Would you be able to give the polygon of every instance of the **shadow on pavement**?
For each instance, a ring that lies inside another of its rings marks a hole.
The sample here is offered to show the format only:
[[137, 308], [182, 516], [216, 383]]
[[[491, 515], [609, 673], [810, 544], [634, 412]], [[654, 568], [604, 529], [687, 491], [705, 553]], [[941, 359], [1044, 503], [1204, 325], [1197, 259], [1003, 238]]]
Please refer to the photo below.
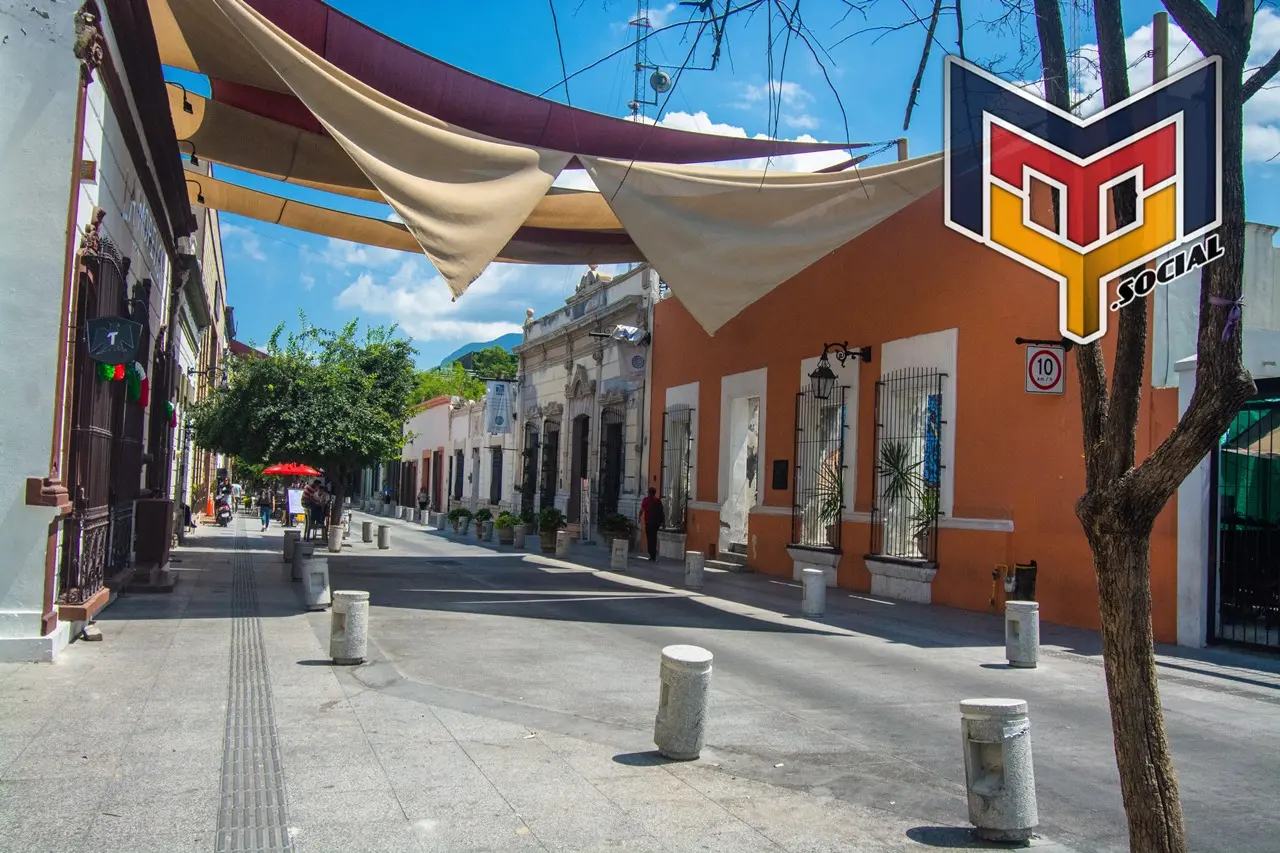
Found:
[[917, 827], [907, 830], [906, 834], [911, 840], [929, 847], [953, 849], [1012, 850], [1029, 848], [1031, 844], [1027, 842], [1001, 843], [985, 841], [976, 837], [971, 829], [959, 827]]
[[350, 555], [329, 555], [330, 588], [368, 589], [372, 606], [577, 622], [819, 635], [835, 633], [820, 629], [784, 624], [710, 607], [675, 591], [643, 590], [585, 570], [565, 569], [527, 562], [514, 555], [505, 560], [487, 556], [451, 555], [443, 558], [369, 557]]

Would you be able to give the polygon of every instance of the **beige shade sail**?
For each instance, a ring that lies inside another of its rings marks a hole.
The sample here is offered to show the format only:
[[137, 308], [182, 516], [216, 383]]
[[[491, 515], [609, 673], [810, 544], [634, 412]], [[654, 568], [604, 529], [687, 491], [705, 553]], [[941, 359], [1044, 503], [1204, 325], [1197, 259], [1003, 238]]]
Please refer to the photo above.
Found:
[[[383, 196], [337, 142], [330, 138], [233, 107], [169, 86], [170, 110], [176, 133], [186, 153], [247, 172], [297, 185], [374, 202], [385, 203]], [[523, 225], [531, 227], [594, 231], [622, 231], [622, 226], [598, 192], [551, 187]], [[191, 106], [189, 114], [183, 104]]]
[[566, 153], [501, 142], [464, 131], [408, 107], [367, 86], [306, 49], [241, 0], [208, 0], [202, 5], [220, 10], [241, 33], [243, 43], [255, 50], [324, 126], [401, 218], [455, 295], [461, 295], [496, 257], [537, 206], [572, 155]]
[[[401, 224], [334, 210], [268, 194], [199, 174], [188, 179], [187, 188], [191, 202], [213, 209], [320, 235], [357, 243], [419, 254], [421, 250], [412, 234]], [[494, 260], [502, 262], [543, 264], [632, 263], [643, 261], [643, 257], [625, 234], [558, 231], [522, 227]]]
[[585, 167], [634, 241], [690, 313], [710, 335], [750, 305], [826, 255], [940, 186], [944, 177], [941, 153], [847, 173], [819, 174], [728, 169], [718, 167], [656, 164], [581, 157]]

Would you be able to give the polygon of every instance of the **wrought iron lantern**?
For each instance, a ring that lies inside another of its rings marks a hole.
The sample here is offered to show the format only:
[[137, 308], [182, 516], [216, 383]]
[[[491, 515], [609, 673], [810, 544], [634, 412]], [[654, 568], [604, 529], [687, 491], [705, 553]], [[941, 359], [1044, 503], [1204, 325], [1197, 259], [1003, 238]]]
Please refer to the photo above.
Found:
[[864, 362], [871, 362], [871, 346], [850, 349], [847, 342], [824, 343], [824, 350], [815, 369], [809, 376], [813, 397], [824, 400], [830, 397], [836, 386], [837, 377], [830, 364], [828, 354], [833, 353], [842, 366], [850, 357], [858, 357]]

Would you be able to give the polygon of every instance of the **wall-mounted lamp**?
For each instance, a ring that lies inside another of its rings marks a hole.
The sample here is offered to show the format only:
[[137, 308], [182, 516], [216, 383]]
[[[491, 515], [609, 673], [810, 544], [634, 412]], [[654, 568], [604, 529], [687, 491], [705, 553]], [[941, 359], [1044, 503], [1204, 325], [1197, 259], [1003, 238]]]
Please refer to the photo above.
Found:
[[188, 114], [193, 114], [194, 110], [192, 105], [188, 99], [188, 91], [181, 84], [171, 81], [166, 81], [167, 85], [175, 86], [183, 91], [183, 111]]
[[191, 146], [191, 153], [189, 159], [190, 164], [197, 167], [201, 165], [196, 151], [196, 147], [191, 140], [179, 140], [179, 145], [185, 143]]
[[858, 357], [864, 362], [870, 362], [872, 350], [870, 346], [850, 349], [847, 342], [824, 343], [824, 350], [815, 369], [809, 376], [814, 397], [818, 399], [828, 399], [834, 389], [837, 378], [830, 365], [828, 354], [833, 353], [843, 367], [846, 360], [852, 357]]
[[1031, 339], [1016, 337], [1015, 343], [1021, 345], [1053, 346], [1062, 348], [1064, 352], [1069, 352], [1075, 344], [1073, 341], [1063, 338], [1055, 340], [1043, 339]]
[[203, 205], [205, 204], [205, 199], [202, 192], [202, 186], [198, 181], [191, 179], [186, 179], [186, 183], [197, 185], [197, 203]]

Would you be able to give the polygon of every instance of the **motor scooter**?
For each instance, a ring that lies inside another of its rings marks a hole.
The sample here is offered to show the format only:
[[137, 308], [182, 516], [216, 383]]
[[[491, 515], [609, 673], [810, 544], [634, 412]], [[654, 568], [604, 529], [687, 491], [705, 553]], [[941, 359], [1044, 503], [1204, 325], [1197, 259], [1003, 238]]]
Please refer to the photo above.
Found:
[[224, 527], [228, 526], [234, 516], [229, 504], [225, 499], [220, 499], [217, 505], [215, 515], [215, 519], [218, 525]]

